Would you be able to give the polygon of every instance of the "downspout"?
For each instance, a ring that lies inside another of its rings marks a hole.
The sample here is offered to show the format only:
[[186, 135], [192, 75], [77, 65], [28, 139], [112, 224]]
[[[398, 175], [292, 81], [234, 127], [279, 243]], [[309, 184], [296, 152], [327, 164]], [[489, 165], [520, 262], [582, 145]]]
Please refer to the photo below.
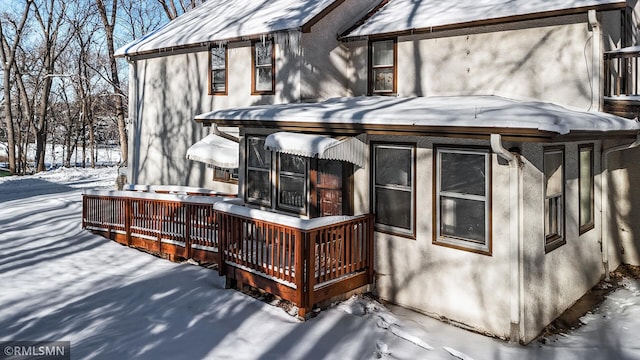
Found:
[[518, 157], [504, 148], [502, 144], [501, 135], [497, 134], [491, 134], [490, 138], [492, 150], [500, 157], [509, 162], [509, 238], [509, 266], [510, 310], [510, 342], [515, 343], [520, 341], [522, 337], [521, 326], [522, 302], [521, 291], [522, 287], [521, 258], [522, 241], [520, 221], [520, 161]]
[[633, 143], [616, 146], [605, 150], [602, 153], [602, 162], [603, 166], [602, 170], [601, 189], [601, 219], [602, 259], [605, 276], [605, 281], [610, 281], [609, 270], [609, 256], [608, 252], [609, 246], [609, 225], [610, 221], [609, 216], [610, 211], [608, 198], [606, 198], [609, 193], [608, 176], [609, 178], [609, 155], [614, 152], [622, 151], [634, 148], [640, 146], [640, 132], [639, 132], [636, 139]]
[[592, 52], [591, 56], [592, 68], [593, 70], [591, 76], [592, 96], [590, 109], [594, 111], [602, 111], [603, 107], [603, 101], [602, 90], [603, 82], [600, 75], [603, 73], [603, 65], [601, 45], [601, 26], [599, 21], [597, 18], [597, 14], [596, 10], [588, 10], [588, 21], [592, 31]]

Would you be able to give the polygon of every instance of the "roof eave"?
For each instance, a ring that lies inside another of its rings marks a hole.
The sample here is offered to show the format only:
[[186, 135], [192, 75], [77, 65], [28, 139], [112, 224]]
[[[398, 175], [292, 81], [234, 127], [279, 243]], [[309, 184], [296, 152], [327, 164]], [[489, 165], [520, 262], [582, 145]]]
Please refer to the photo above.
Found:
[[623, 9], [627, 6], [625, 2], [586, 6], [559, 10], [541, 12], [488, 19], [442, 25], [430, 27], [409, 29], [400, 31], [381, 33], [366, 35], [359, 35], [349, 36], [348, 34], [356, 29], [351, 29], [340, 35], [338, 39], [342, 41], [352, 41], [364, 38], [383, 38], [422, 34], [461, 29], [504, 24], [530, 20], [537, 20], [547, 18], [579, 14], [588, 12], [589, 10], [606, 11]]
[[198, 118], [194, 120], [205, 126], [211, 125], [275, 129], [287, 131], [339, 135], [355, 135], [364, 133], [378, 135], [430, 136], [475, 139], [482, 139], [487, 140], [491, 134], [500, 134], [505, 141], [532, 142], [566, 142], [588, 140], [616, 138], [627, 138], [632, 139], [636, 137], [638, 130], [619, 130], [605, 131], [593, 130], [589, 131], [581, 130], [574, 130], [566, 134], [560, 134], [556, 132], [529, 128], [470, 127], [412, 125], [374, 124], [348, 123], [312, 122], [265, 120], [217, 119], [208, 119]]

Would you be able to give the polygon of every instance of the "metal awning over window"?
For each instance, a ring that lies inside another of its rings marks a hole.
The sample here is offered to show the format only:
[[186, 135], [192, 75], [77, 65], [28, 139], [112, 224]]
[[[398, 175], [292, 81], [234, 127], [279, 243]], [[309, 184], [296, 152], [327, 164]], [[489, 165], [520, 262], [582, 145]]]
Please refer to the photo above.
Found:
[[239, 144], [236, 142], [215, 134], [210, 134], [190, 147], [187, 151], [186, 158], [188, 159], [205, 163], [222, 168], [239, 168]]
[[366, 164], [367, 145], [355, 137], [334, 138], [320, 135], [307, 134], [287, 132], [278, 132], [267, 136], [265, 143], [265, 149], [267, 150], [308, 157], [317, 157], [322, 159], [346, 161], [362, 167]]

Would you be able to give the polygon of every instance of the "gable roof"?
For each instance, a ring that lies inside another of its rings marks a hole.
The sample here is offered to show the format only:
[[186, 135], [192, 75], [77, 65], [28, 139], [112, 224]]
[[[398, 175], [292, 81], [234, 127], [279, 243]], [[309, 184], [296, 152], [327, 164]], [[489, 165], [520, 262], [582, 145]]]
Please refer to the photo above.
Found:
[[366, 132], [377, 133], [428, 134], [432, 136], [439, 134], [457, 134], [465, 136], [494, 133], [510, 136], [525, 136], [537, 138], [548, 138], [560, 135], [597, 134], [626, 132], [633, 133], [640, 131], [640, 122], [601, 112], [571, 110], [555, 104], [537, 101], [520, 101], [497, 96], [456, 96], [395, 98], [391, 97], [360, 97], [336, 98], [322, 102], [253, 106], [253, 107], [218, 110], [196, 116], [196, 122], [226, 124], [240, 126], [261, 126], [309, 132], [332, 132], [355, 133]]
[[487, 25], [555, 16], [573, 14], [586, 12], [591, 9], [603, 10], [624, 8], [627, 2], [623, 0], [459, 0], [455, 1], [433, 0], [387, 0], [387, 3], [346, 33], [341, 38], [348, 38], [381, 35], [393, 35], [410, 34], [418, 32], [429, 32], [448, 29]]
[[220, 42], [250, 38], [259, 38], [261, 35], [290, 30], [301, 30], [305, 31], [327, 13], [345, 0], [210, 0], [196, 8], [178, 17], [161, 28], [116, 50], [116, 56], [140, 55], [180, 48], [197, 47], [210, 42]]

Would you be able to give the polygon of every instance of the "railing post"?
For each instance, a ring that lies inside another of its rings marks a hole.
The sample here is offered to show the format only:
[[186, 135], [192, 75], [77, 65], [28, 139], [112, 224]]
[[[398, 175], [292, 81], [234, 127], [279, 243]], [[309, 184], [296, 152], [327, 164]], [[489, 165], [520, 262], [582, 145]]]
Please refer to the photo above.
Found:
[[187, 203], [185, 206], [186, 207], [185, 212], [185, 255], [187, 259], [190, 259], [192, 255], [191, 247], [192, 243], [191, 238], [191, 230], [193, 218], [193, 208], [195, 205]]
[[125, 206], [125, 230], [126, 242], [128, 246], [131, 246], [131, 237], [132, 239], [131, 233], [132, 215], [133, 213], [132, 208], [133, 204], [132, 199], [128, 198], [124, 198]]
[[82, 197], [83, 200], [81, 201], [83, 202], [82, 209], [82, 228], [85, 229], [86, 227], [87, 208], [87, 204], [88, 202], [87, 198], [85, 194], [83, 194]]
[[296, 290], [299, 309], [299, 315], [303, 317], [306, 316], [307, 301], [306, 288], [307, 283], [305, 279], [305, 272], [306, 268], [305, 264], [305, 253], [306, 233], [304, 233], [300, 230], [296, 230], [295, 233], [296, 238], [294, 260]]
[[367, 248], [367, 275], [369, 283], [373, 283], [374, 277], [374, 226], [373, 215], [369, 214], [366, 218], [367, 223], [367, 232], [365, 241]]
[[218, 272], [220, 276], [226, 276], [227, 272], [226, 263], [226, 259], [227, 243], [226, 239], [227, 227], [227, 220], [224, 215], [224, 214], [214, 209], [214, 214], [213, 214], [216, 224], [215, 231], [218, 243]]

